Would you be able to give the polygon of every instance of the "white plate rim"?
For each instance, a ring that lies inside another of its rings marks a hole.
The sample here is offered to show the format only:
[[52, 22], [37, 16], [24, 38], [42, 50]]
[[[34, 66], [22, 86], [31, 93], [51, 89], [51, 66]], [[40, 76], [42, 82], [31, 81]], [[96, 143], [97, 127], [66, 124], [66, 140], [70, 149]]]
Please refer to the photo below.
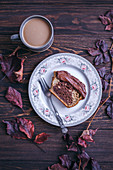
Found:
[[77, 57], [83, 61], [88, 63], [90, 66], [95, 72], [97, 76], [99, 83], [100, 87], [99, 94], [100, 92], [97, 105], [96, 104], [95, 108], [92, 113], [80, 121], [76, 122], [77, 123], [66, 124], [66, 127], [69, 127], [81, 124], [82, 123], [89, 119], [95, 112], [96, 111], [101, 100], [102, 94], [102, 86], [101, 82], [100, 77], [95, 67], [86, 59], [79, 55], [71, 53], [59, 53], [51, 55], [40, 62], [33, 71], [30, 77], [28, 87], [28, 93], [30, 102], [33, 108], [38, 115], [40, 117], [45, 121], [53, 125], [58, 126], [59, 126], [59, 124], [46, 119], [42, 114], [40, 114], [35, 107], [31, 97], [31, 83], [34, 75], [39, 67], [44, 64], [47, 60], [52, 59], [53, 57], [57, 58], [55, 57], [64, 56], [70, 56]]

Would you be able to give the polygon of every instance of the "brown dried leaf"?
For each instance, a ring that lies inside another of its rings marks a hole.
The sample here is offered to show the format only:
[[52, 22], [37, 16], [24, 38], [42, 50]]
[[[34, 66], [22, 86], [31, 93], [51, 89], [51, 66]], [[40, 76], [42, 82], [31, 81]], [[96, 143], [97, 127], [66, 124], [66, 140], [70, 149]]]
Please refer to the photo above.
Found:
[[1, 71], [6, 74], [6, 75], [9, 79], [11, 82], [22, 82], [23, 76], [23, 64], [25, 60], [26, 57], [22, 58], [18, 57], [18, 53], [17, 53], [20, 48], [21, 47], [17, 47], [14, 52], [7, 57], [2, 57], [4, 56], [0, 55], [0, 59], [1, 69], [2, 67]]

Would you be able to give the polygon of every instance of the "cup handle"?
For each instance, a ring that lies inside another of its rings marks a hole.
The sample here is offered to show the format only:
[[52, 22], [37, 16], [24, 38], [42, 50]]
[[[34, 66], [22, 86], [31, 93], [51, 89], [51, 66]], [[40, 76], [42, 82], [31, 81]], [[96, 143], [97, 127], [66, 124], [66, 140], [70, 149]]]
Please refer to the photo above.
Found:
[[13, 41], [20, 41], [19, 34], [15, 34], [11, 35], [10, 39]]

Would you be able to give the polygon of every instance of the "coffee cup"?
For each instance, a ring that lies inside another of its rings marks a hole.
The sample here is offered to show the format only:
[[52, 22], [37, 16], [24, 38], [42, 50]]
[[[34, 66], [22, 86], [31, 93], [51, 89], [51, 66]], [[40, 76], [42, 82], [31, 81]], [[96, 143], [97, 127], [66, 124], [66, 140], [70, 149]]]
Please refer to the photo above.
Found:
[[32, 51], [38, 52], [42, 52], [46, 50], [52, 45], [54, 37], [54, 31], [53, 27], [51, 23], [46, 17], [39, 15], [33, 15], [25, 19], [22, 23], [20, 27], [19, 34], [15, 34], [11, 36], [11, 40], [13, 41], [20, 40], [26, 47]]

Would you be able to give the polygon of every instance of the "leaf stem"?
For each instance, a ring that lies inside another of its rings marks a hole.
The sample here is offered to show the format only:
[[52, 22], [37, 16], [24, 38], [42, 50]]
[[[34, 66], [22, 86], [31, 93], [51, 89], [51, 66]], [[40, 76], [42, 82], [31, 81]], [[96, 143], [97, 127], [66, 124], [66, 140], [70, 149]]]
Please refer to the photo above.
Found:
[[80, 170], [81, 163], [81, 159], [80, 158], [79, 165], [79, 170]]
[[34, 140], [30, 139], [27, 140], [30, 141], [32, 143], [42, 151], [45, 153], [46, 153], [46, 151], [42, 149], [39, 145], [34, 142]]

